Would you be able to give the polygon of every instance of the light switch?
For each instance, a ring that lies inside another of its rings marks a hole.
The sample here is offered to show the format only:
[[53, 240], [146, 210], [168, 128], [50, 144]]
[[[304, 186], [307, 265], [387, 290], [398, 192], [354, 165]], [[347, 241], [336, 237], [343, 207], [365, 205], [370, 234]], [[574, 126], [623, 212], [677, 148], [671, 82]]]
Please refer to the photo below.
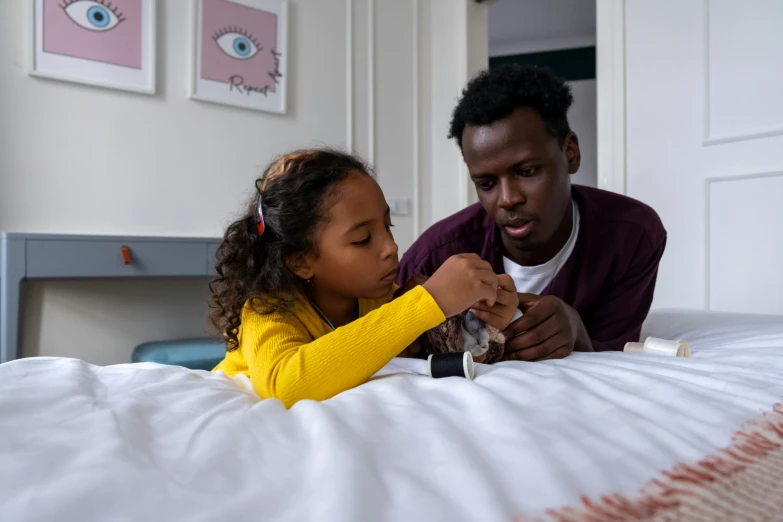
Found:
[[390, 213], [393, 215], [410, 215], [410, 200], [406, 199], [388, 199], [387, 203], [390, 209]]

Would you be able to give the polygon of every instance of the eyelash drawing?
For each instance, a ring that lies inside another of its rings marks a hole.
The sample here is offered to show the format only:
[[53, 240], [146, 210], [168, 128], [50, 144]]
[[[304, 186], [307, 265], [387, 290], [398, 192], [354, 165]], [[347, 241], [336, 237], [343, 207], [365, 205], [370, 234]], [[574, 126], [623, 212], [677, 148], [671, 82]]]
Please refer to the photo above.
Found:
[[[100, 4], [104, 7], [111, 11], [118, 19], [118, 23], [123, 22], [127, 19], [124, 16], [117, 7], [113, 6], [111, 0], [92, 0], [92, 1]], [[59, 6], [64, 9], [77, 2], [85, 1], [86, 0], [63, 0], [63, 3]]]
[[240, 27], [236, 26], [227, 26], [217, 31], [213, 36], [213, 40], [217, 41], [220, 37], [226, 34], [233, 33], [239, 34], [249, 39], [256, 47], [260, 52], [263, 48], [259, 41], [254, 37], [252, 33]]

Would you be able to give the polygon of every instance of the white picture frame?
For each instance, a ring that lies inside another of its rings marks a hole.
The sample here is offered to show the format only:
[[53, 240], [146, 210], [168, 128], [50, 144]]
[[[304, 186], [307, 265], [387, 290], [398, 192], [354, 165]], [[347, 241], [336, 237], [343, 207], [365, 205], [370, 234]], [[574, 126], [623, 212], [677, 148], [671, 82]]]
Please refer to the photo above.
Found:
[[195, 0], [191, 32], [191, 64], [188, 86], [188, 95], [191, 99], [280, 114], [286, 114], [287, 71], [288, 0]]
[[156, 91], [156, 18], [157, 0], [32, 0], [32, 48], [29, 72], [31, 76], [154, 95]]

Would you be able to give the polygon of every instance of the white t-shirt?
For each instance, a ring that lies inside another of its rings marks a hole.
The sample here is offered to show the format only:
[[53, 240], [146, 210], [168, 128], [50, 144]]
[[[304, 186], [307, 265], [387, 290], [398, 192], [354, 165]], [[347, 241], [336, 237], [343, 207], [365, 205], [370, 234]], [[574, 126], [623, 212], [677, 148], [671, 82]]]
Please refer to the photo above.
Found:
[[[523, 293], [540, 294], [551, 282], [570, 256], [574, 248], [577, 239], [580, 223], [580, 217], [578, 205], [572, 200], [572, 231], [567, 241], [560, 251], [551, 259], [542, 265], [532, 266], [521, 266], [504, 256], [503, 261], [505, 271], [513, 280], [516, 286], [517, 292]], [[514, 319], [521, 317], [521, 312], [517, 310]]]

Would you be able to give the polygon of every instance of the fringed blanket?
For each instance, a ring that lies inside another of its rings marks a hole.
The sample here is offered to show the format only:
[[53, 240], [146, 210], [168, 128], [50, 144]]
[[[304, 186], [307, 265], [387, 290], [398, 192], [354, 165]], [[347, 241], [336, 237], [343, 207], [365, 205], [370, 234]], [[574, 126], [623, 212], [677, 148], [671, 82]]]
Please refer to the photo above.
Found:
[[734, 436], [731, 444], [698, 462], [681, 464], [653, 479], [634, 499], [620, 495], [611, 495], [596, 499], [583, 498], [581, 507], [567, 507], [549, 511], [543, 519], [520, 518], [517, 522], [622, 522], [639, 521], [648, 522], [783, 521], [783, 404], [777, 404], [772, 411], [745, 424]]

